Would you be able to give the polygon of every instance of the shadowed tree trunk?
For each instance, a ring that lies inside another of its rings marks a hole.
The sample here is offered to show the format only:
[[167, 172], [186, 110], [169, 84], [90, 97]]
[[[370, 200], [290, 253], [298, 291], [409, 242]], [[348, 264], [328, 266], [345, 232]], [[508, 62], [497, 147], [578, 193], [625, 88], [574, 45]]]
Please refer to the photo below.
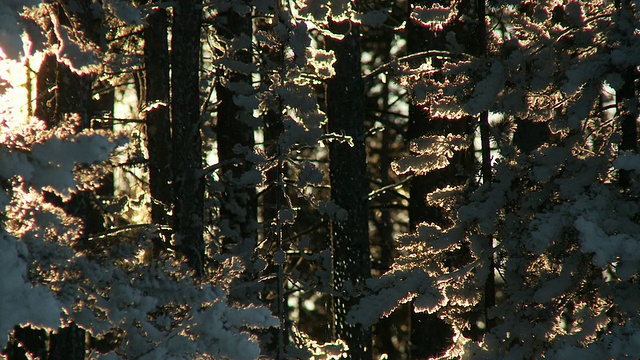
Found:
[[336, 75], [327, 81], [326, 104], [329, 132], [350, 137], [351, 144], [347, 141], [335, 141], [330, 144], [330, 169], [331, 197], [339, 207], [347, 211], [346, 219], [334, 219], [332, 224], [333, 282], [333, 290], [338, 294], [333, 297], [334, 336], [345, 340], [349, 348], [349, 357], [353, 359], [368, 359], [372, 357], [371, 334], [370, 329], [357, 325], [352, 325], [347, 322], [346, 314], [357, 299], [357, 290], [370, 275], [370, 252], [368, 234], [368, 186], [366, 175], [365, 135], [363, 114], [364, 108], [364, 86], [361, 74], [359, 27], [354, 23], [345, 21], [341, 23], [331, 23], [332, 31], [345, 35], [342, 41], [326, 38], [326, 48], [334, 51], [336, 59], [335, 67]]
[[171, 161], [173, 177], [173, 224], [175, 245], [186, 258], [188, 265], [198, 278], [204, 274], [205, 246], [203, 236], [203, 216], [204, 186], [202, 168], [202, 141], [200, 131], [199, 90], [200, 29], [202, 0], [186, 0], [174, 3], [173, 11], [174, 15], [173, 21], [171, 50], [171, 107], [172, 129], [172, 157]]
[[152, 222], [156, 224], [168, 225], [171, 206], [171, 176], [170, 167], [171, 145], [171, 126], [169, 114], [169, 59], [167, 33], [167, 11], [163, 8], [159, 7], [152, 10], [146, 19], [147, 23], [144, 29], [144, 58], [145, 62], [144, 77], [144, 98], [143, 105], [146, 110], [145, 115], [147, 135], [147, 147], [149, 155], [149, 189], [152, 200], [151, 209]]
[[47, 339], [47, 331], [43, 329], [39, 329], [28, 326], [15, 326], [13, 332], [10, 336], [7, 344], [0, 354], [5, 356], [7, 360], [27, 360], [36, 357], [42, 360], [46, 360], [48, 355], [46, 343]]
[[[257, 240], [257, 195], [254, 187], [249, 187], [241, 183], [241, 177], [252, 169], [253, 165], [245, 160], [245, 152], [239, 153], [235, 149], [239, 146], [246, 151], [252, 151], [255, 144], [253, 130], [247, 120], [251, 118], [252, 114], [234, 103], [234, 95], [249, 95], [252, 90], [250, 74], [245, 74], [238, 71], [228, 69], [219, 78], [216, 84], [216, 93], [219, 102], [217, 116], [217, 143], [219, 160], [222, 164], [222, 180], [225, 184], [225, 191], [221, 200], [220, 216], [224, 224], [220, 224], [227, 235], [225, 246], [234, 253], [242, 257], [244, 261], [249, 262], [255, 249]], [[251, 43], [252, 26], [250, 14], [238, 14], [232, 8], [216, 17], [222, 24], [218, 30], [223, 38], [227, 39], [229, 44], [233, 44], [232, 40], [245, 38], [247, 45]], [[250, 45], [246, 47], [236, 48], [230, 45], [227, 56], [236, 61], [247, 64], [251, 64], [252, 58]], [[237, 90], [231, 91], [232, 86]]]
[[[619, 148], [623, 151], [638, 153], [638, 138], [637, 121], [639, 113], [638, 99], [636, 95], [636, 82], [638, 78], [638, 72], [635, 65], [621, 70], [624, 82], [620, 89], [616, 92], [616, 104], [617, 108], [616, 115], [618, 117], [622, 136]], [[627, 0], [616, 0], [615, 4], [618, 11], [619, 21], [625, 24], [629, 21], [634, 21], [623, 19], [633, 17], [633, 13], [632, 4]], [[622, 187], [628, 187], [631, 183], [632, 175], [629, 170], [620, 170], [619, 183]], [[623, 28], [626, 25], [621, 25], [620, 32], [628, 32], [628, 30]], [[628, 34], [624, 34], [628, 37], [632, 37], [634, 35]]]
[[[415, 230], [418, 225], [423, 222], [435, 223], [447, 227], [446, 221], [440, 209], [426, 204], [426, 195], [438, 188], [447, 185], [459, 184], [460, 180], [455, 177], [456, 170], [453, 164], [460, 161], [461, 154], [456, 154], [448, 167], [440, 170], [433, 171], [425, 175], [416, 175], [410, 182], [409, 218], [411, 231]], [[442, 355], [452, 343], [453, 330], [436, 314], [416, 313], [411, 305], [410, 334], [410, 359], [425, 359], [431, 356]], [[408, 141], [427, 135], [445, 135], [449, 133], [463, 133], [468, 131], [464, 120], [453, 121], [431, 118], [428, 111], [419, 106], [410, 105], [409, 112], [409, 122], [407, 132]], [[439, 33], [430, 30], [411, 20], [407, 21], [407, 48], [408, 54], [416, 53], [428, 50], [441, 50], [444, 46], [444, 30]], [[409, 9], [416, 5], [431, 6], [435, 1], [420, 1], [416, 0], [409, 3]]]
[[[490, 331], [494, 324], [494, 320], [489, 317], [489, 310], [495, 306], [495, 267], [493, 251], [493, 236], [487, 237], [486, 249], [487, 253], [485, 259], [489, 274], [488, 275], [485, 284], [483, 304], [483, 314], [485, 325], [484, 332]], [[492, 180], [491, 149], [489, 114], [488, 110], [483, 110], [479, 116], [479, 123], [481, 142], [481, 171], [483, 184], [491, 184]], [[474, 12], [478, 20], [474, 29], [477, 46], [476, 55], [486, 57], [487, 49], [486, 8], [485, 0], [476, 0]]]
[[86, 352], [85, 342], [86, 331], [73, 323], [72, 323], [66, 327], [61, 328], [55, 333], [50, 335], [50, 343], [49, 360], [84, 360]]
[[[170, 59], [167, 34], [168, 23], [167, 10], [161, 7], [152, 9], [146, 18], [146, 24], [143, 31], [144, 43], [144, 61], [145, 67], [140, 78], [141, 86], [140, 93], [141, 97], [140, 101], [146, 123], [149, 177], [149, 191], [151, 199], [151, 221], [157, 225], [171, 225], [171, 218], [170, 214], [172, 201], [171, 152], [172, 147], [170, 114], [169, 110], [170, 96]], [[159, 256], [162, 249], [166, 249], [170, 239], [170, 232], [161, 227], [158, 237], [154, 237], [154, 256]]]
[[[283, 108], [282, 99], [278, 98], [262, 116], [264, 131], [264, 149], [266, 157], [272, 161], [270, 167], [265, 173], [267, 187], [261, 194], [260, 202], [262, 222], [262, 236], [269, 244], [262, 247], [266, 256], [282, 249], [283, 237], [282, 225], [278, 221], [278, 213], [284, 202], [285, 196], [285, 189], [280, 179], [285, 175], [284, 156], [280, 142], [280, 138], [284, 131], [283, 122]], [[271, 261], [262, 274], [273, 277], [272, 281], [266, 282], [261, 292], [261, 298], [270, 305], [272, 313], [278, 317], [280, 327], [267, 329], [269, 339], [265, 344], [266, 351], [277, 359], [284, 359], [287, 355], [285, 350], [290, 343], [286, 329], [290, 329], [288, 299], [285, 289], [284, 268], [287, 264], [277, 264]], [[273, 70], [284, 73], [285, 63], [284, 52], [285, 44], [281, 43], [273, 47], [264, 46], [256, 50], [261, 54], [259, 62], [263, 65], [261, 76], [261, 86], [268, 87], [274, 87], [279, 86], [269, 72]], [[276, 29], [282, 19], [277, 17], [275, 22], [261, 21], [257, 22], [255, 31], [267, 33], [276, 37]], [[274, 4], [274, 11], [280, 11], [279, 4]]]
[[535, 122], [525, 119], [515, 118], [516, 129], [513, 136], [513, 144], [524, 153], [528, 154], [549, 141], [551, 134], [548, 124], [545, 122]]

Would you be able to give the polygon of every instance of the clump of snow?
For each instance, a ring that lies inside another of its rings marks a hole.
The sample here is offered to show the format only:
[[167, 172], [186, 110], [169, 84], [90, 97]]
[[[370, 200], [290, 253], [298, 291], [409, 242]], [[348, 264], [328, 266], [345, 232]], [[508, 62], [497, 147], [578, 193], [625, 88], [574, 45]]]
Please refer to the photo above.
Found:
[[323, 173], [312, 163], [306, 160], [301, 166], [299, 170], [297, 184], [298, 188], [302, 188], [308, 185], [318, 185], [322, 184], [323, 180]]
[[426, 27], [434, 27], [441, 30], [443, 26], [452, 21], [456, 13], [455, 7], [445, 7], [436, 3], [430, 7], [422, 6], [415, 6], [410, 16], [412, 20]]
[[442, 305], [445, 300], [444, 296], [439, 292], [432, 279], [421, 268], [417, 268], [410, 272], [397, 271], [388, 273], [379, 279], [373, 279], [369, 280], [367, 285], [374, 289], [374, 293], [364, 297], [349, 311], [348, 316], [349, 321], [353, 323], [358, 323], [368, 326], [372, 325], [378, 322], [381, 316], [388, 316], [399, 306], [414, 299], [418, 300], [415, 311], [433, 313], [437, 307]]
[[107, 0], [102, 2], [104, 7], [113, 14], [114, 17], [128, 25], [142, 25], [142, 18], [138, 9], [135, 8], [131, 3], [127, 1], [117, 0]]
[[329, 8], [325, 0], [304, 0], [300, 2], [301, 9], [300, 7], [299, 14], [308, 20], [312, 20], [319, 23], [326, 23], [329, 12]]
[[239, 180], [239, 185], [246, 187], [253, 187], [257, 186], [263, 182], [264, 178], [264, 174], [260, 171], [254, 167], [249, 170], [244, 172], [241, 176]]
[[24, 54], [24, 47], [22, 39], [23, 30], [22, 21], [19, 14], [23, 11], [24, 7], [28, 7], [35, 6], [41, 2], [37, 0], [4, 0], [0, 2], [0, 56], [3, 52], [7, 58], [17, 60]]
[[470, 114], [478, 114], [483, 111], [489, 109], [495, 102], [500, 92], [503, 90], [506, 78], [505, 69], [502, 63], [495, 61], [491, 67], [489, 75], [477, 83], [471, 98], [465, 106], [465, 111]]
[[342, 221], [347, 219], [348, 215], [347, 211], [339, 206], [332, 200], [328, 201], [321, 201], [318, 206], [318, 210], [319, 210], [321, 214], [326, 215], [330, 218], [338, 221]]
[[316, 49], [312, 47], [309, 47], [306, 49], [308, 62], [313, 68], [316, 76], [321, 79], [325, 79], [333, 77], [335, 74], [335, 70], [334, 65], [336, 61], [333, 50], [327, 51], [320, 49]]
[[621, 234], [609, 235], [599, 226], [581, 215], [575, 222], [576, 229], [580, 232], [583, 251], [587, 253], [594, 253], [594, 264], [602, 268], [606, 268], [608, 264], [620, 259], [634, 263], [640, 261], [640, 239], [628, 234]]
[[379, 27], [383, 25], [388, 18], [390, 14], [386, 11], [378, 10], [373, 10], [360, 14], [356, 14], [356, 16], [361, 23], [361, 24], [372, 27]]
[[620, 155], [614, 160], [612, 164], [616, 169], [627, 170], [631, 170], [637, 173], [640, 173], [640, 154], [627, 152]]
[[[105, 161], [115, 147], [114, 143], [104, 136], [85, 133], [62, 139], [54, 137], [43, 143], [33, 144], [31, 155], [31, 162], [33, 169], [24, 180], [29, 182], [36, 188], [52, 191], [64, 198], [68, 198], [75, 191], [77, 185], [73, 171], [77, 163], [92, 163]], [[26, 170], [22, 165], [20, 170]], [[24, 176], [24, 172], [17, 173]]]
[[294, 224], [296, 216], [296, 212], [294, 209], [288, 208], [284, 208], [286, 209], [281, 209], [278, 211], [278, 215], [279, 221], [281, 224]]
[[294, 61], [297, 65], [301, 67], [305, 66], [307, 62], [306, 59], [307, 50], [310, 46], [310, 38], [308, 35], [307, 23], [303, 22], [297, 22], [294, 27], [290, 34], [288, 43], [292, 50], [294, 54]]
[[350, 0], [333, 0], [329, 2], [330, 14], [332, 21], [339, 22], [346, 20], [350, 18], [352, 8]]
[[425, 154], [417, 156], [410, 156], [399, 159], [395, 161], [391, 164], [392, 170], [398, 175], [402, 175], [408, 173], [414, 173], [418, 175], [423, 175], [431, 171], [432, 171], [444, 168], [449, 164], [449, 160], [444, 154]]
[[5, 2], [0, 2], [0, 58], [3, 56], [10, 59], [19, 59], [23, 52], [23, 45], [21, 37], [22, 30], [19, 26], [17, 13], [10, 8]]
[[14, 326], [18, 324], [30, 324], [51, 329], [59, 327], [63, 307], [50, 290], [41, 286], [35, 286], [28, 280], [26, 258], [26, 248], [23, 243], [17, 242], [15, 238], [1, 230], [0, 235], [0, 272], [2, 276], [0, 283], [0, 328], [0, 340], [6, 342], [8, 333], [12, 331]]
[[95, 47], [86, 40], [76, 39], [70, 35], [71, 32], [67, 26], [61, 25], [57, 15], [50, 13], [50, 16], [54, 31], [59, 42], [52, 47], [59, 62], [66, 64], [74, 72], [78, 74], [89, 74], [98, 70], [101, 64], [96, 56]]
[[587, 82], [601, 75], [606, 66], [602, 59], [598, 58], [592, 60], [580, 62], [570, 67], [566, 71], [566, 75], [567, 79], [561, 90], [569, 96], [575, 95]]
[[584, 23], [584, 13], [581, 3], [576, 1], [573, 1], [565, 5], [566, 18], [570, 26], [575, 27], [581, 27]]
[[411, 152], [417, 154], [408, 156], [394, 161], [391, 165], [393, 171], [399, 175], [411, 172], [419, 175], [423, 175], [434, 170], [441, 169], [449, 165], [449, 159], [453, 156], [455, 151], [459, 151], [469, 146], [464, 136], [449, 134], [445, 136], [437, 135], [425, 136], [411, 141], [410, 146]]

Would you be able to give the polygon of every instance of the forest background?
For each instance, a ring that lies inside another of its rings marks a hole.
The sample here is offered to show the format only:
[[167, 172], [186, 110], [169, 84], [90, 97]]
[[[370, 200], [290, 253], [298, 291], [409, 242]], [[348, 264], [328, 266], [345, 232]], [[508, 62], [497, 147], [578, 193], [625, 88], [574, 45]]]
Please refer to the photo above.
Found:
[[522, 359], [548, 358], [619, 359], [640, 355], [640, 159], [637, 133], [640, 51], [638, 1], [506, 1], [188, 0], [174, 1], [4, 0], [0, 2], [0, 221], [0, 332], [6, 359], [253, 359], [257, 358]]

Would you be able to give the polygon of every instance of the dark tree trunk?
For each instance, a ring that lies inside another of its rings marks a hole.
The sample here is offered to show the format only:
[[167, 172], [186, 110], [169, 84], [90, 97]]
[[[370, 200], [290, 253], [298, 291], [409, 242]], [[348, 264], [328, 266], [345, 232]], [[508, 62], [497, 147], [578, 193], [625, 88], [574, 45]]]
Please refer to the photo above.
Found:
[[548, 142], [551, 137], [551, 132], [548, 126], [547, 122], [535, 122], [525, 119], [515, 118], [516, 129], [513, 136], [513, 145], [525, 154], [529, 154], [542, 145]]
[[[621, 134], [621, 142], [619, 147], [620, 151], [638, 153], [638, 135], [637, 122], [639, 111], [638, 97], [636, 95], [636, 82], [638, 78], [638, 72], [635, 66], [622, 69], [623, 86], [616, 93], [616, 104], [617, 108], [616, 115], [619, 119]], [[627, 0], [618, 0], [615, 5], [618, 9], [618, 15], [625, 24], [629, 21], [632, 21], [633, 11], [631, 3]], [[631, 185], [632, 173], [628, 170], [620, 170], [619, 179], [620, 186], [627, 187]], [[624, 34], [628, 37], [635, 36], [631, 34]], [[629, 30], [623, 29], [618, 30], [622, 32]], [[623, 20], [623, 18], [628, 18], [631, 20]]]
[[[275, 162], [274, 166], [266, 172], [266, 179], [268, 187], [262, 195], [264, 236], [271, 241], [270, 249], [282, 250], [282, 235], [281, 226], [278, 222], [278, 211], [282, 204], [284, 196], [281, 180], [284, 169], [279, 143], [279, 138], [282, 132], [282, 123], [281, 112], [277, 110], [268, 110], [264, 117], [265, 127], [264, 137], [266, 154], [269, 158], [273, 158]], [[272, 292], [276, 294], [276, 298], [271, 303], [272, 310], [278, 317], [280, 326], [270, 330], [272, 339], [266, 346], [270, 353], [276, 354], [276, 359], [285, 359], [285, 350], [289, 338], [285, 336], [288, 317], [287, 298], [284, 287], [283, 268], [285, 264], [269, 264], [266, 270], [266, 274], [275, 274], [276, 280], [265, 292], [265, 297]]]
[[[282, 250], [283, 237], [282, 224], [278, 224], [278, 211], [282, 207], [285, 197], [285, 188], [280, 180], [285, 172], [282, 149], [279, 140], [284, 131], [283, 124], [283, 108], [282, 99], [277, 99], [263, 115], [264, 137], [264, 149], [266, 157], [271, 161], [270, 167], [265, 173], [267, 188], [262, 192], [259, 205], [261, 209], [262, 225], [262, 236], [268, 243], [263, 249], [267, 257], [277, 251]], [[286, 334], [289, 327], [288, 297], [285, 290], [284, 268], [287, 264], [277, 264], [271, 261], [263, 272], [264, 276], [272, 276], [275, 280], [265, 283], [265, 287], [261, 291], [261, 299], [270, 305], [272, 311], [279, 319], [279, 327], [268, 329], [268, 341], [264, 344], [267, 354], [273, 354], [275, 359], [283, 359], [287, 356], [285, 350], [289, 342], [289, 338]], [[274, 47], [263, 47], [257, 50], [262, 54], [260, 61], [263, 65], [261, 76], [262, 87], [281, 86], [275, 83], [269, 72], [275, 69], [280, 72], [284, 72], [285, 63], [284, 54], [285, 43]], [[281, 22], [260, 22], [256, 24], [256, 32], [261, 31], [277, 37], [276, 28]], [[274, 300], [270, 294], [276, 294]], [[302, 328], [302, 320], [298, 325]]]
[[36, 84], [36, 107], [34, 113], [36, 117], [45, 122], [48, 128], [52, 128], [60, 121], [57, 109], [58, 97], [55, 90], [57, 83], [58, 63], [55, 54], [47, 54], [44, 58], [37, 73]]
[[55, 55], [47, 53], [38, 72], [36, 83], [37, 94], [35, 116], [44, 121], [48, 128], [54, 128], [69, 121], [72, 114], [77, 114], [80, 122], [76, 124], [76, 130], [90, 128], [91, 124], [90, 110], [91, 106], [91, 77], [87, 75], [82, 76], [74, 73], [65, 65], [58, 62]]
[[57, 332], [50, 335], [50, 341], [49, 360], [85, 360], [86, 349], [85, 344], [86, 331], [73, 323], [72, 323], [66, 327], [60, 328]]
[[[489, 236], [486, 240], [485, 248], [487, 252], [485, 260], [489, 273], [485, 282], [484, 293], [484, 314], [485, 326], [484, 331], [488, 332], [493, 326], [494, 321], [488, 315], [490, 309], [495, 306], [495, 269], [493, 249], [493, 237]], [[486, 110], [481, 112], [479, 119], [479, 123], [481, 142], [481, 152], [482, 156], [481, 171], [483, 184], [491, 184], [492, 180], [491, 150], [490, 133], [489, 112]], [[475, 14], [478, 21], [474, 27], [477, 46], [476, 52], [478, 56], [486, 57], [487, 51], [487, 47], [486, 10], [485, 0], [475, 0]]]
[[281, 114], [278, 110], [269, 110], [264, 117], [265, 129], [264, 133], [265, 149], [265, 153], [268, 158], [275, 160], [274, 166], [266, 172], [266, 181], [268, 188], [262, 193], [262, 215], [264, 219], [264, 237], [274, 238], [277, 229], [274, 225], [278, 215], [277, 205], [279, 200], [283, 195], [278, 183], [281, 172], [282, 174], [281, 163], [278, 159], [282, 156], [280, 149], [279, 140], [283, 130]]
[[[410, 227], [412, 231], [422, 222], [435, 223], [446, 227], [448, 224], [441, 209], [426, 204], [426, 195], [438, 188], [447, 185], [459, 184], [462, 180], [456, 178], [455, 162], [460, 162], [464, 154], [456, 154], [447, 168], [434, 171], [426, 175], [417, 175], [410, 181], [410, 192], [409, 211]], [[450, 326], [435, 314], [421, 313], [414, 312], [412, 307], [410, 323], [410, 358], [417, 359], [422, 359], [443, 354], [452, 344], [453, 331]], [[410, 105], [409, 112], [409, 122], [407, 132], [407, 141], [427, 135], [444, 135], [448, 133], [463, 133], [468, 132], [466, 120], [450, 121], [446, 119], [433, 119], [425, 110], [418, 106]], [[409, 54], [430, 50], [439, 50], [444, 47], [444, 39], [445, 31], [436, 33], [408, 19], [407, 26], [407, 50]], [[409, 6], [415, 5], [430, 6], [434, 1], [412, 1]]]
[[[240, 146], [247, 151], [252, 151], [255, 144], [253, 129], [246, 121], [252, 116], [249, 110], [240, 107], [234, 103], [234, 95], [251, 95], [247, 93], [239, 94], [228, 87], [237, 84], [244, 84], [245, 87], [251, 83], [250, 74], [245, 74], [230, 70], [226, 70], [216, 83], [216, 94], [219, 101], [217, 119], [217, 136], [218, 156], [222, 165], [222, 179], [225, 184], [225, 192], [221, 200], [220, 217], [226, 222], [225, 227], [229, 235], [225, 240], [227, 249], [242, 257], [244, 261], [249, 261], [255, 249], [257, 240], [257, 197], [255, 188], [242, 185], [239, 179], [254, 166], [245, 160], [244, 155], [234, 151], [235, 147]], [[252, 34], [252, 28], [251, 17], [246, 14], [241, 15], [231, 10], [218, 16], [218, 21], [225, 22], [219, 30], [223, 37], [230, 40], [244, 36], [250, 38]], [[233, 60], [248, 64], [252, 62], [252, 48], [243, 48], [231, 49], [229, 55]]]
[[151, 208], [152, 223], [163, 225], [169, 225], [170, 221], [169, 216], [172, 198], [171, 190], [171, 170], [170, 166], [171, 154], [171, 124], [169, 114], [169, 96], [170, 92], [169, 75], [169, 66], [170, 62], [168, 49], [167, 28], [167, 11], [163, 8], [153, 9], [146, 19], [147, 23], [144, 29], [144, 58], [145, 62], [143, 91], [144, 95], [142, 103], [145, 109], [145, 118], [146, 122], [149, 175], [149, 189], [152, 201]]
[[172, 154], [171, 160], [173, 180], [173, 218], [174, 240], [180, 251], [184, 255], [191, 270], [199, 277], [203, 275], [205, 258], [205, 246], [203, 236], [203, 216], [204, 186], [202, 168], [202, 141], [200, 132], [199, 91], [200, 28], [202, 0], [186, 0], [174, 3], [173, 12], [174, 12], [172, 38], [171, 64], [172, 68], [171, 79]]
[[334, 336], [345, 340], [349, 348], [349, 357], [353, 359], [368, 359], [372, 357], [371, 334], [370, 329], [357, 325], [352, 325], [347, 322], [347, 313], [357, 299], [357, 293], [345, 289], [358, 289], [370, 275], [370, 252], [368, 234], [368, 186], [366, 175], [365, 133], [363, 121], [364, 101], [364, 85], [361, 76], [359, 29], [358, 24], [346, 22], [331, 24], [333, 32], [346, 34], [341, 42], [327, 37], [326, 47], [334, 51], [336, 59], [335, 67], [336, 75], [327, 81], [326, 104], [329, 132], [350, 137], [353, 147], [347, 141], [330, 143], [330, 168], [331, 196], [335, 203], [347, 212], [347, 219], [335, 219], [332, 224], [333, 282], [333, 290], [338, 294], [333, 299]]
[[28, 326], [15, 326], [14, 331], [10, 336], [9, 342], [7, 344], [0, 354], [6, 356], [6, 360], [25, 360], [33, 358], [38, 358], [41, 360], [47, 360], [48, 358], [46, 342], [47, 340], [47, 332], [43, 329], [39, 329]]

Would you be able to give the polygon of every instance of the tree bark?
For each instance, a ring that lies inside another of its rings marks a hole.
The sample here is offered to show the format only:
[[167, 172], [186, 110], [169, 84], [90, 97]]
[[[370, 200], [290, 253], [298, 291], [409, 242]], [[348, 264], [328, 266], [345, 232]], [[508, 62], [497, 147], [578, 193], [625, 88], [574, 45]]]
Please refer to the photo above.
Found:
[[72, 322], [69, 326], [58, 329], [57, 332], [50, 335], [50, 341], [49, 360], [84, 360], [86, 353], [85, 339], [86, 335], [86, 331], [73, 323]]
[[327, 81], [326, 102], [329, 132], [350, 137], [353, 145], [346, 141], [335, 141], [330, 144], [330, 168], [331, 196], [335, 203], [347, 212], [347, 219], [334, 219], [332, 224], [333, 282], [333, 290], [338, 294], [333, 299], [334, 336], [345, 340], [349, 348], [349, 357], [353, 359], [368, 359], [372, 357], [371, 334], [370, 329], [362, 326], [349, 324], [346, 315], [357, 299], [357, 290], [370, 275], [370, 252], [368, 234], [368, 186], [366, 176], [365, 133], [363, 121], [364, 99], [364, 85], [361, 76], [359, 29], [357, 24], [347, 21], [340, 23], [331, 23], [332, 31], [345, 35], [341, 42], [327, 37], [326, 48], [334, 51], [336, 59], [335, 67], [336, 75]]
[[[456, 177], [457, 171], [454, 164], [464, 161], [464, 154], [457, 153], [451, 161], [451, 165], [443, 169], [434, 171], [426, 175], [416, 175], [410, 182], [409, 218], [411, 231], [415, 230], [420, 223], [425, 222], [434, 223], [446, 227], [448, 222], [441, 209], [425, 203], [427, 194], [439, 188], [449, 185], [459, 184], [463, 180]], [[453, 334], [451, 327], [436, 314], [416, 313], [411, 305], [410, 334], [410, 358], [417, 359], [425, 359], [431, 356], [441, 355], [451, 346]], [[427, 135], [445, 135], [449, 133], [463, 133], [468, 132], [466, 119], [454, 121], [446, 119], [434, 119], [421, 106], [409, 105], [408, 141]], [[409, 54], [430, 50], [438, 50], [444, 48], [445, 41], [444, 37], [445, 33], [449, 28], [438, 33], [432, 31], [409, 19], [407, 23], [407, 50]], [[410, 1], [409, 10], [415, 5], [430, 6], [436, 1]]]
[[[247, 151], [252, 151], [255, 144], [253, 129], [246, 121], [253, 115], [249, 111], [235, 104], [234, 95], [251, 95], [247, 93], [239, 94], [228, 87], [237, 84], [242, 84], [246, 86], [251, 83], [251, 75], [227, 69], [223, 75], [219, 77], [216, 83], [216, 93], [219, 102], [217, 116], [217, 144], [219, 160], [222, 164], [222, 180], [225, 185], [225, 191], [221, 200], [220, 216], [225, 222], [224, 226], [227, 233], [225, 247], [248, 262], [255, 250], [257, 239], [257, 195], [254, 187], [249, 187], [241, 184], [240, 180], [243, 175], [252, 169], [253, 165], [245, 160], [244, 154], [239, 154], [233, 149], [240, 146]], [[241, 15], [230, 9], [226, 13], [220, 14], [217, 20], [226, 22], [218, 30], [222, 37], [229, 40], [244, 37], [250, 38], [252, 34], [251, 16]], [[233, 49], [228, 49], [231, 59], [247, 64], [252, 63], [252, 48], [248, 47]]]
[[146, 110], [144, 114], [146, 123], [149, 175], [149, 189], [151, 197], [151, 217], [154, 224], [169, 225], [170, 221], [168, 214], [170, 213], [172, 197], [171, 190], [171, 170], [170, 166], [171, 154], [171, 125], [169, 113], [169, 98], [170, 94], [169, 73], [170, 62], [168, 49], [167, 28], [167, 11], [163, 8], [159, 7], [152, 10], [146, 19], [147, 23], [144, 29], [144, 59], [145, 63], [144, 76], [144, 100], [142, 104]]
[[[636, 82], [638, 78], [638, 72], [635, 66], [622, 69], [623, 86], [616, 92], [616, 104], [617, 108], [616, 115], [619, 120], [621, 135], [621, 142], [619, 148], [621, 152], [638, 152], [638, 135], [637, 122], [639, 111], [638, 97], [636, 95]], [[621, 18], [625, 17], [630, 18], [634, 17], [629, 0], [617, 0], [615, 4], [618, 10], [618, 16]], [[626, 188], [631, 185], [633, 177], [631, 171], [622, 169], [619, 174], [619, 185]], [[624, 34], [630, 38], [633, 34]], [[627, 29], [622, 29], [618, 31], [624, 31]]]
[[171, 96], [172, 139], [173, 215], [174, 242], [186, 259], [188, 265], [197, 278], [204, 274], [205, 248], [203, 236], [203, 218], [204, 186], [202, 170], [202, 141], [200, 132], [199, 93], [200, 26], [202, 0], [186, 0], [174, 3], [173, 12], [174, 12], [171, 53]]

